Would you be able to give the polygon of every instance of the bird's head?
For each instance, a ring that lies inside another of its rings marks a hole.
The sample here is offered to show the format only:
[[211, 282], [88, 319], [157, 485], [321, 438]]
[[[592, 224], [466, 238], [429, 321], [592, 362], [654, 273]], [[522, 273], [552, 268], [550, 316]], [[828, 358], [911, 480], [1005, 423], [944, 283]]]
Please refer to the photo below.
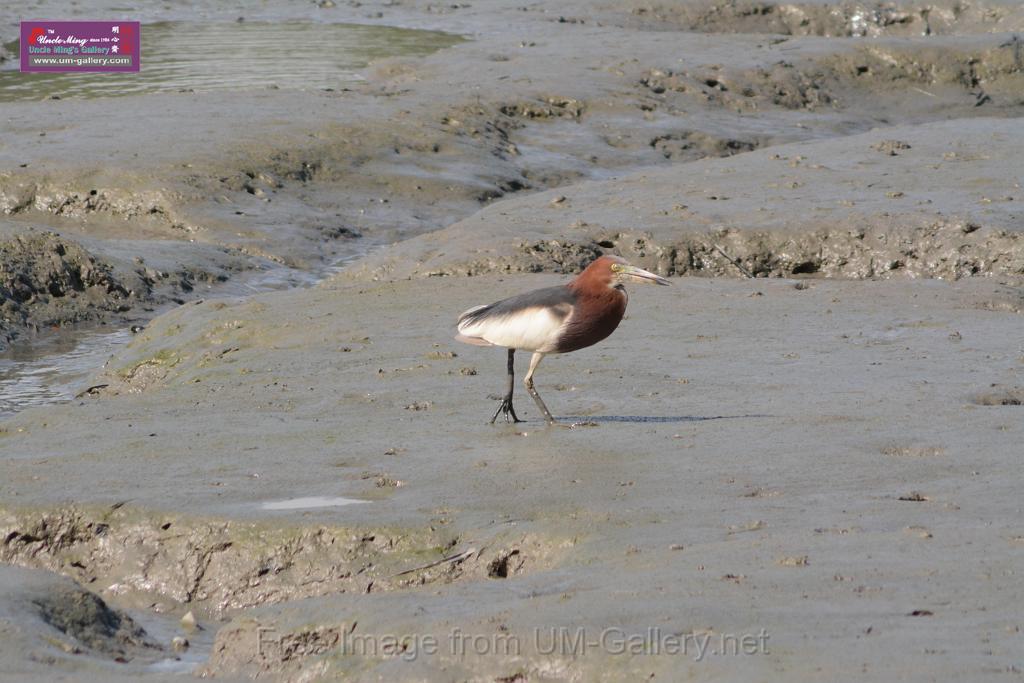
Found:
[[619, 256], [605, 255], [593, 261], [580, 275], [578, 279], [603, 283], [610, 288], [627, 283], [642, 283], [664, 285], [670, 285], [670, 281], [655, 274], [632, 265]]

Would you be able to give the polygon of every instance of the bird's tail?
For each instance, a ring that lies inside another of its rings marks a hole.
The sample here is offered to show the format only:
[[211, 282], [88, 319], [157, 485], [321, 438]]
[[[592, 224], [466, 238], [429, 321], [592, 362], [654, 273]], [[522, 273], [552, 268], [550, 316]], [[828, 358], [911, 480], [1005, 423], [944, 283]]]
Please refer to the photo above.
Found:
[[467, 310], [460, 315], [457, 322], [457, 327], [460, 332], [464, 331], [468, 327], [474, 324], [492, 308], [494, 304], [476, 306]]
[[459, 333], [455, 337], [456, 340], [465, 343], [480, 346], [492, 346], [494, 345], [479, 337], [470, 335], [463, 334], [463, 332], [474, 325], [493, 305], [480, 305], [467, 310], [461, 314], [457, 322], [457, 328]]

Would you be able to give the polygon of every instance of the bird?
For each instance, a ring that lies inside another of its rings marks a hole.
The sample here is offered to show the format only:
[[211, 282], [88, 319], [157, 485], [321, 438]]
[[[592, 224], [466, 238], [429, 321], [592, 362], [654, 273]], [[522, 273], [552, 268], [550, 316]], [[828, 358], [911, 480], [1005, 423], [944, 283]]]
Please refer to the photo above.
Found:
[[507, 349], [507, 389], [491, 419], [492, 425], [502, 413], [507, 423], [522, 422], [516, 414], [512, 403], [515, 379], [514, 355], [517, 350], [532, 352], [529, 368], [523, 380], [526, 389], [549, 424], [557, 423], [534, 386], [534, 376], [540, 362], [546, 355], [567, 353], [591, 346], [605, 339], [615, 330], [622, 319], [627, 305], [626, 282], [670, 285], [667, 279], [632, 265], [620, 256], [604, 255], [597, 258], [572, 280], [564, 285], [542, 288], [485, 305], [476, 306], [462, 313], [458, 319], [456, 340], [472, 345], [503, 347]]

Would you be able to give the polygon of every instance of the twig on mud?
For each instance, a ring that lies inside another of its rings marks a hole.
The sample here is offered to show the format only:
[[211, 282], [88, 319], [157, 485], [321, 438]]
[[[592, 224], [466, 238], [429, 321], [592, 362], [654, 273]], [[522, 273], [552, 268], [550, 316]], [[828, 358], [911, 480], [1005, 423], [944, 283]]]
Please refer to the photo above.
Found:
[[729, 256], [717, 243], [714, 248], [735, 266], [748, 278], [756, 278], [740, 261]]
[[431, 568], [445, 563], [456, 562], [460, 562], [466, 559], [473, 554], [478, 552], [476, 548], [472, 547], [462, 552], [421, 566], [405, 570], [395, 574], [392, 578]]
[[933, 98], [937, 96], [932, 93], [927, 91], [920, 88], [911, 86], [911, 89], [928, 96]]
[[106, 388], [110, 385], [106, 383], [91, 386], [85, 389], [74, 396], [75, 399], [81, 398], [87, 395], [97, 395], [100, 389]]

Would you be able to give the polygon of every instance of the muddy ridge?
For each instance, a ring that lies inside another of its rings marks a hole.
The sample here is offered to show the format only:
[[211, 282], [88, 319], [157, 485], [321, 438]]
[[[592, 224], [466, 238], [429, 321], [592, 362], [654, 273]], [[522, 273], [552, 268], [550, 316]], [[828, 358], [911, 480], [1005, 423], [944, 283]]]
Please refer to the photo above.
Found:
[[621, 19], [623, 25], [649, 30], [679, 30], [713, 33], [761, 33], [794, 36], [853, 37], [898, 36], [921, 36], [1021, 30], [1024, 26], [1024, 13], [1018, 5], [1009, 3], [909, 2], [784, 3], [753, 0], [727, 0], [723, 2], [677, 3], [635, 3], [628, 18]]
[[0, 340], [10, 341], [19, 329], [66, 325], [105, 317], [111, 313], [122, 313], [141, 303], [152, 300], [154, 281], [143, 271], [117, 272], [113, 265], [99, 259], [76, 243], [51, 232], [22, 234], [0, 242]]
[[111, 607], [97, 595], [73, 585], [66, 585], [44, 597], [38, 597], [32, 601], [44, 621], [84, 646], [114, 658], [125, 658], [138, 649], [159, 650], [160, 646], [149, 638], [145, 630], [126, 614]]
[[[133, 661], [145, 666], [165, 657], [166, 649], [127, 612], [113, 606], [94, 593], [81, 587], [73, 581], [48, 572], [0, 565], [0, 633], [4, 633], [4, 646], [10, 650], [21, 650], [28, 660], [66, 670], [86, 662], [85, 666], [121, 666]], [[5, 666], [5, 674], [13, 679], [25, 680], [28, 676], [22, 667], [16, 665], [10, 669]]]
[[[664, 276], [747, 277], [778, 277], [809, 276], [858, 279], [881, 278], [935, 278], [953, 280], [979, 275], [1024, 276], [1024, 237], [1017, 233], [956, 220], [938, 220], [915, 225], [895, 224], [866, 227], [853, 226], [805, 231], [749, 231], [724, 228], [704, 233], [684, 233], [670, 242], [643, 231], [598, 231], [585, 239], [556, 239], [518, 243], [484, 259], [457, 260], [442, 266], [413, 269], [412, 274], [419, 277], [473, 276], [496, 272], [513, 273], [578, 273], [595, 258], [605, 253], [616, 253]], [[365, 272], [361, 276], [384, 275], [384, 270]]]
[[531, 535], [497, 536], [469, 547], [457, 536], [443, 529], [360, 529], [331, 526], [298, 527], [267, 522], [201, 519], [116, 506], [112, 509], [70, 507], [38, 511], [0, 510], [0, 562], [50, 570], [125, 602], [163, 611], [187, 607], [215, 617], [236, 610], [308, 597], [340, 593], [364, 593], [400, 590], [432, 583], [501, 578], [553, 565], [559, 554], [556, 543]]
[[84, 180], [74, 180], [62, 183], [47, 179], [36, 181], [20, 176], [0, 185], [0, 212], [9, 215], [19, 214], [31, 210], [69, 218], [84, 218], [93, 214], [105, 215], [124, 220], [147, 218], [167, 224], [171, 229], [188, 233], [196, 232], [196, 226], [190, 225], [176, 216], [172, 206], [179, 199], [167, 195], [166, 191], [98, 187]]
[[[652, 69], [639, 81], [651, 94], [664, 101], [680, 95], [707, 105], [720, 106], [739, 112], [753, 112], [769, 107], [803, 110], [863, 108], [869, 94], [890, 96], [894, 94], [914, 100], [914, 92], [898, 92], [901, 88], [941, 86], [959, 89], [974, 96], [974, 107], [1002, 108], [1010, 115], [1022, 102], [1021, 87], [1024, 82], [1024, 60], [1019, 39], [1015, 37], [986, 49], [966, 51], [950, 47], [875, 45], [833, 55], [795, 62], [780, 60], [772, 66], [741, 70], [712, 66], [693, 71], [676, 72], [670, 69]], [[919, 106], [928, 105], [927, 98], [916, 97]], [[918, 90], [917, 95], [937, 95]]]

